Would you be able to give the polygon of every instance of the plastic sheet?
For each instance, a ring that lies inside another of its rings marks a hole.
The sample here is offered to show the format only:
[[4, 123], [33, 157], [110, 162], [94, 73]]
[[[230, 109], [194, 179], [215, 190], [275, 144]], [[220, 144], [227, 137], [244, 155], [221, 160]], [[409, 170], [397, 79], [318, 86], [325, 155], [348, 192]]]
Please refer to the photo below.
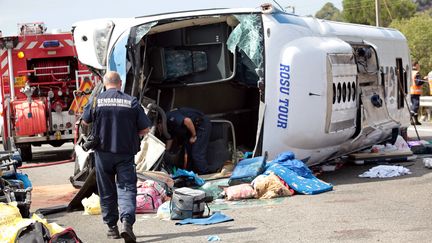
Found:
[[252, 61], [259, 69], [263, 63], [263, 34], [261, 20], [260, 16], [255, 14], [249, 15], [234, 15], [239, 20], [240, 24], [236, 26], [230, 35], [227, 41], [227, 46], [229, 50], [234, 54], [237, 47], [242, 50]]
[[160, 205], [157, 211], [156, 217], [162, 220], [170, 220], [171, 215], [170, 214], [170, 201], [167, 201]]
[[101, 211], [100, 200], [99, 196], [93, 193], [90, 197], [86, 198], [84, 198], [81, 202], [84, 207], [84, 211], [83, 215], [97, 215], [101, 214]]
[[210, 195], [214, 198], [220, 198], [223, 191], [222, 187], [227, 187], [228, 185], [228, 178], [225, 178], [221, 179], [209, 181], [206, 181], [206, 183], [198, 189], [205, 191], [206, 193], [206, 195]]

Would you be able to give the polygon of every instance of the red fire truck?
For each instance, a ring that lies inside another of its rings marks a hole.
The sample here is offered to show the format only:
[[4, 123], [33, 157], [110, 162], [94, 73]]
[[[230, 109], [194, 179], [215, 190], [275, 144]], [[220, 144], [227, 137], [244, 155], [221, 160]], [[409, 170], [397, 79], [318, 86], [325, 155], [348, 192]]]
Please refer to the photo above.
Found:
[[74, 140], [74, 130], [75, 122], [82, 111], [82, 107], [86, 104], [93, 85], [97, 78], [83, 65], [77, 60], [72, 33], [46, 33], [46, 26], [42, 23], [19, 24], [19, 34], [15, 36], [6, 36], [0, 37], [0, 72], [3, 125], [2, 134], [4, 150], [19, 148], [24, 162], [32, 159], [31, 145], [39, 146], [43, 144], [50, 144], [56, 147]]

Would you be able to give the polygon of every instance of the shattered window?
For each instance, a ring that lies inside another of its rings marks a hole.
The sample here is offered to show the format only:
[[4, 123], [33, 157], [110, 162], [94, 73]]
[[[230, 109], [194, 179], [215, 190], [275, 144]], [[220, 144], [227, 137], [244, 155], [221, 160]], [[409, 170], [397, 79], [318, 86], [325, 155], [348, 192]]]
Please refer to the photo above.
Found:
[[146, 35], [153, 26], [157, 24], [157, 22], [152, 22], [150, 23], [138, 26], [137, 27], [136, 29], [135, 44], [138, 44], [144, 35]]
[[125, 80], [126, 76], [126, 48], [123, 48], [126, 46], [128, 38], [128, 33], [124, 32], [115, 45], [112, 51], [108, 60], [109, 68], [109, 70], [118, 72], [122, 80]]
[[233, 53], [235, 53], [236, 47], [243, 51], [252, 61], [257, 67], [261, 67], [263, 63], [263, 36], [262, 29], [261, 20], [260, 16], [256, 14], [250, 15], [234, 15], [240, 22], [234, 29], [230, 35], [227, 41], [227, 45], [229, 50]]

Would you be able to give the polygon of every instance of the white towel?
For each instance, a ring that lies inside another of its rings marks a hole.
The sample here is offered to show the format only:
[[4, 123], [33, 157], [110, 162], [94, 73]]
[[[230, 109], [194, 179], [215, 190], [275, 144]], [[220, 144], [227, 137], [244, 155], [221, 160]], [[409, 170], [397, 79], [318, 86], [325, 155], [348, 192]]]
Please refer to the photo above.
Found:
[[408, 174], [411, 174], [410, 170], [402, 166], [401, 166], [380, 165], [372, 168], [360, 175], [359, 176], [359, 177], [380, 178], [387, 178], [400, 176]]

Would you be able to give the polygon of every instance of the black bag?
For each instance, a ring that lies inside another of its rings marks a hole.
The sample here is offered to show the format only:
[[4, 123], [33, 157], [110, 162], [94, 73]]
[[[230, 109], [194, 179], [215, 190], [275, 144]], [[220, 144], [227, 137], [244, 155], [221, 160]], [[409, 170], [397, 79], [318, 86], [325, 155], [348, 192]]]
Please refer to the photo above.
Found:
[[82, 242], [78, 237], [73, 229], [74, 228], [69, 227], [64, 230], [64, 231], [54, 234], [51, 238], [49, 242], [50, 243], [82, 243]]
[[[92, 149], [94, 149], [98, 146], [100, 142], [98, 137], [93, 134], [90, 134], [87, 138], [87, 139], [82, 145], [83, 150], [86, 152]], [[92, 128], [92, 132], [94, 129], [95, 128]]]
[[82, 145], [83, 150], [86, 152], [92, 149], [94, 149], [98, 146], [100, 142], [99, 138], [95, 133], [97, 125], [96, 119], [96, 109], [97, 97], [94, 97], [92, 104], [92, 118], [93, 124], [89, 135], [85, 141]]
[[45, 225], [40, 222], [34, 222], [18, 231], [16, 236], [15, 243], [45, 243], [49, 242], [50, 238], [50, 234], [49, 231]]

